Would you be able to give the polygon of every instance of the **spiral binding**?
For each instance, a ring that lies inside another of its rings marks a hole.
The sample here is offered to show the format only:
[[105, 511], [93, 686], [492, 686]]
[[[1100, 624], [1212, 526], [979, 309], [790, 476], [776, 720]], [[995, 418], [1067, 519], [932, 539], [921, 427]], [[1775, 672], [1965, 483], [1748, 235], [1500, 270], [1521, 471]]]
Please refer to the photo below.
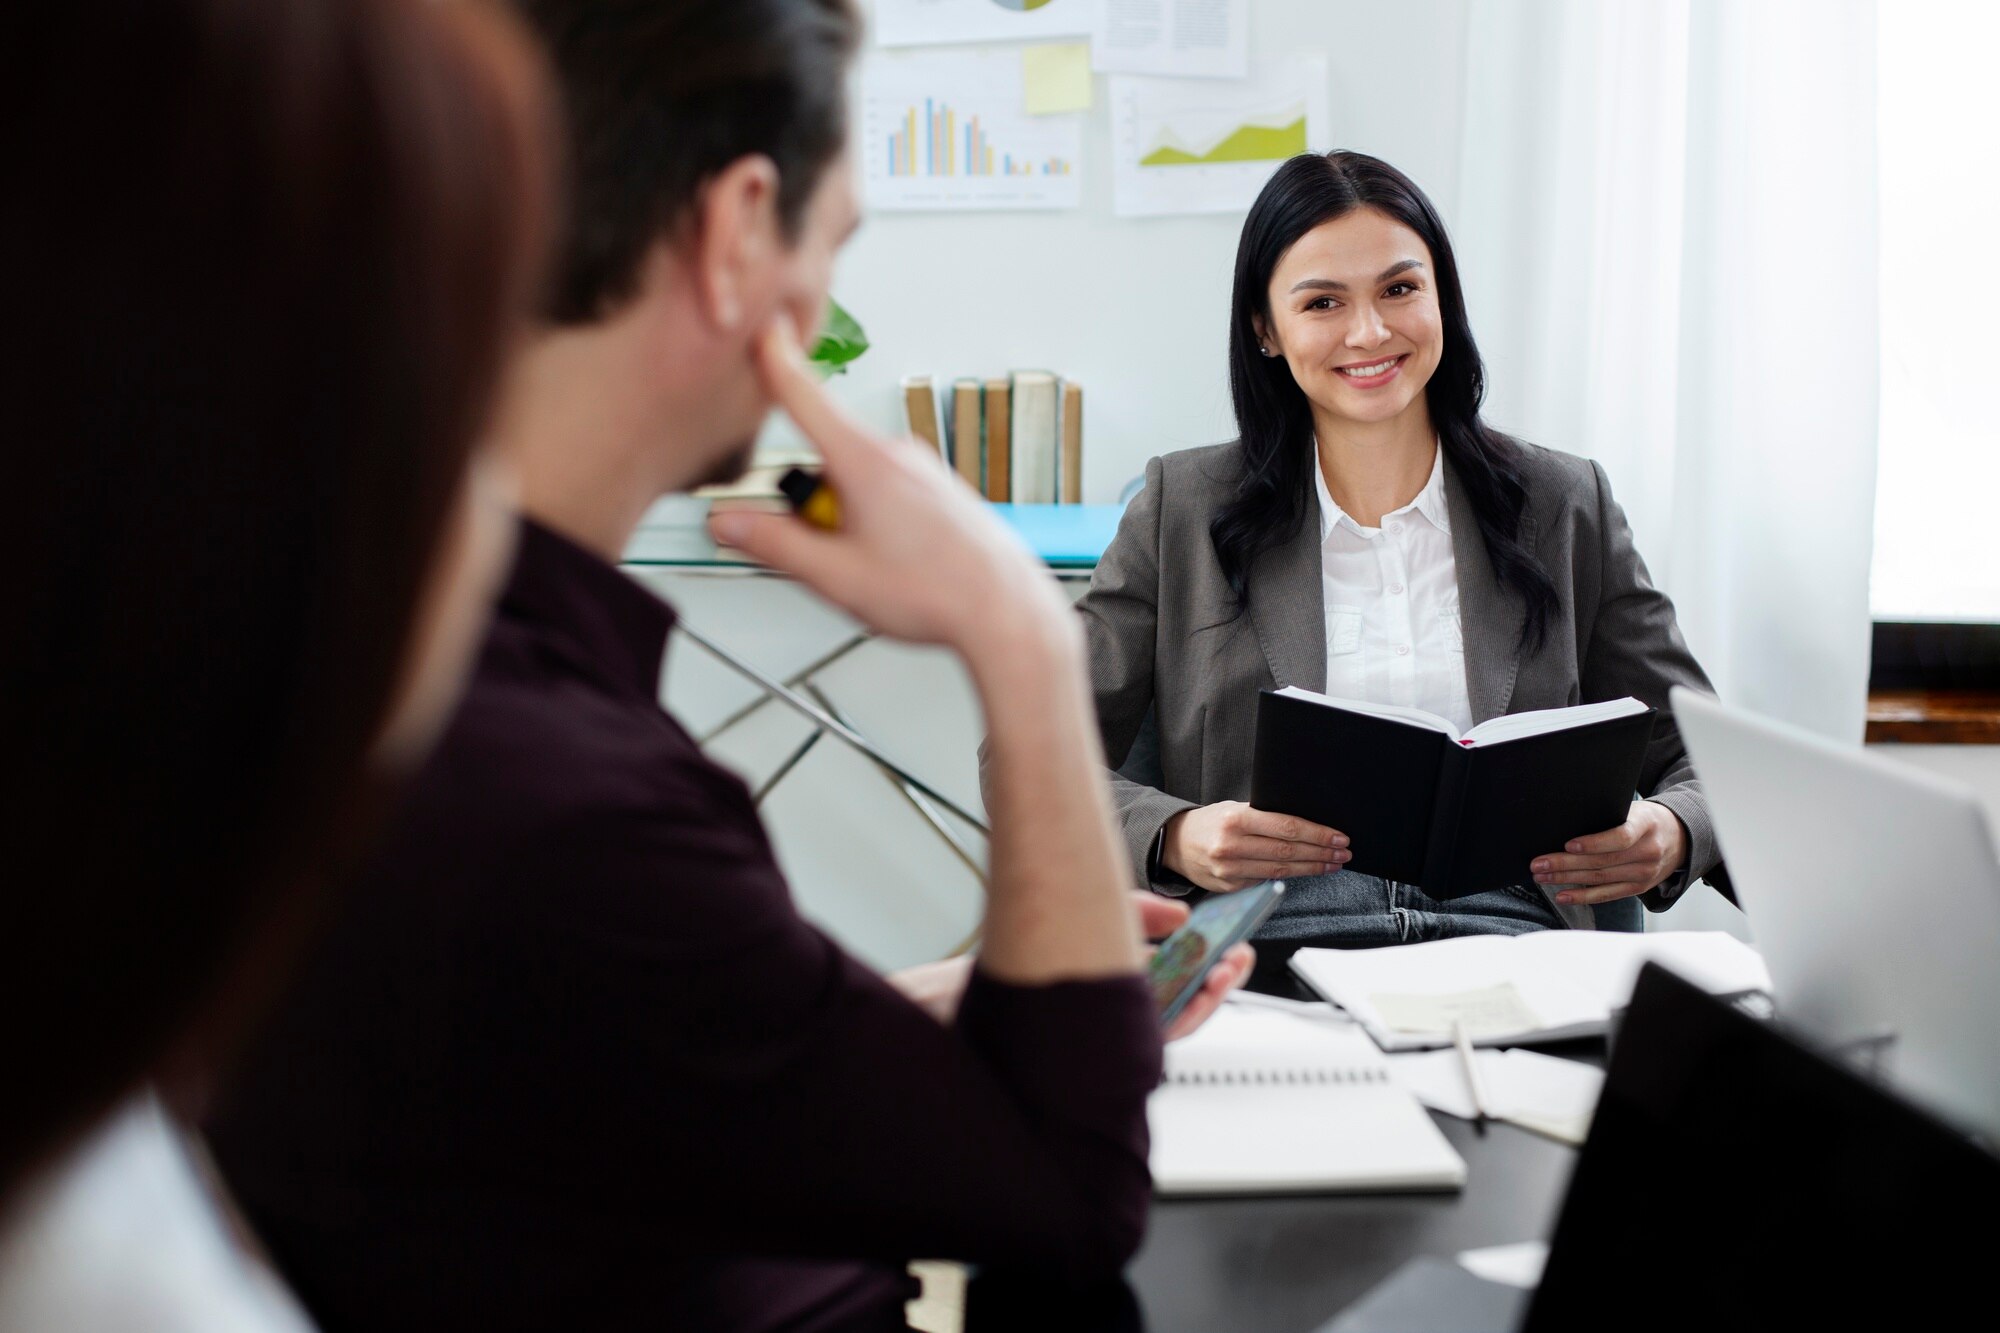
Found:
[[1309, 1085], [1382, 1083], [1388, 1081], [1387, 1071], [1379, 1068], [1295, 1068], [1262, 1070], [1187, 1070], [1171, 1072], [1164, 1081], [1178, 1085], [1231, 1086]]

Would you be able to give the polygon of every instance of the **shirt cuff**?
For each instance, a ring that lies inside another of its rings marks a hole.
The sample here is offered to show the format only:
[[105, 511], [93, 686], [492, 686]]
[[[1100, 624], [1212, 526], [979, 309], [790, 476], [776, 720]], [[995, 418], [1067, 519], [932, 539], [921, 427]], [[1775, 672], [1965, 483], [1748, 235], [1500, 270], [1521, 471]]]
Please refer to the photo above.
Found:
[[1695, 881], [1692, 872], [1699, 849], [1695, 835], [1686, 818], [1676, 806], [1675, 800], [1649, 797], [1644, 799], [1669, 810], [1681, 826], [1685, 851], [1681, 866], [1665, 880], [1642, 895], [1641, 900], [1648, 910], [1659, 912], [1671, 907]]
[[964, 1038], [1024, 1100], [1046, 1110], [1061, 1108], [1065, 1119], [1102, 1118], [1108, 1128], [1128, 1116], [1162, 1075], [1162, 1042], [1157, 1005], [1142, 975], [1129, 975], [1028, 986], [1000, 981], [976, 965], [958, 1011], [957, 1026]]
[[1194, 887], [1191, 883], [1156, 864], [1155, 853], [1163, 827], [1175, 814], [1196, 808], [1195, 803], [1168, 795], [1155, 789], [1134, 787], [1130, 798], [1121, 790], [1120, 820], [1136, 885], [1170, 896], [1184, 896]]

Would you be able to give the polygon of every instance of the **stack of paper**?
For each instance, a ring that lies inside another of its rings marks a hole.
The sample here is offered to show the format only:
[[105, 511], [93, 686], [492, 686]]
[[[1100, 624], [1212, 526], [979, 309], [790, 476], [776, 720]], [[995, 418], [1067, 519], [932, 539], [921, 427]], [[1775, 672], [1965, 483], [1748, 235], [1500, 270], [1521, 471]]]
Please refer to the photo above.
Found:
[[[1488, 1114], [1565, 1143], [1581, 1144], [1586, 1138], [1603, 1083], [1603, 1071], [1590, 1065], [1523, 1049], [1500, 1050], [1482, 1049], [1475, 1054]], [[1455, 1049], [1394, 1054], [1387, 1058], [1393, 1079], [1429, 1108], [1472, 1120], [1478, 1109], [1466, 1080], [1463, 1061]]]

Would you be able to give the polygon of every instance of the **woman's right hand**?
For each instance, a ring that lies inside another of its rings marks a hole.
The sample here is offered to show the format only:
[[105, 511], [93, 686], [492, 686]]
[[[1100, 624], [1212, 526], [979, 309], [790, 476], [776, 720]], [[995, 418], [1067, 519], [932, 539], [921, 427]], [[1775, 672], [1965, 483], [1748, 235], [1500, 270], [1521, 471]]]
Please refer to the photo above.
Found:
[[1351, 859], [1346, 834], [1293, 816], [1258, 810], [1243, 802], [1227, 801], [1183, 811], [1167, 821], [1160, 859], [1163, 865], [1205, 890], [1227, 893], [1268, 880], [1331, 873]]

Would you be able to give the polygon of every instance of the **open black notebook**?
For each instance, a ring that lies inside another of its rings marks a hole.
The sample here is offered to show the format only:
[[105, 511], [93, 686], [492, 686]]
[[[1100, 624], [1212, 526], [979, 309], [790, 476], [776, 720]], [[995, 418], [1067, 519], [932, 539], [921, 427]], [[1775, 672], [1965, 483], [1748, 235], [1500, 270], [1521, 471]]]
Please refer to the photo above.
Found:
[[1528, 865], [1538, 855], [1560, 851], [1569, 839], [1619, 826], [1628, 816], [1656, 711], [1635, 698], [1493, 718], [1461, 735], [1448, 720], [1422, 710], [1334, 698], [1293, 687], [1260, 693], [1250, 803], [1260, 809], [1290, 814], [1340, 830], [1352, 839], [1352, 870], [1418, 886], [1436, 900], [1533, 881]]

